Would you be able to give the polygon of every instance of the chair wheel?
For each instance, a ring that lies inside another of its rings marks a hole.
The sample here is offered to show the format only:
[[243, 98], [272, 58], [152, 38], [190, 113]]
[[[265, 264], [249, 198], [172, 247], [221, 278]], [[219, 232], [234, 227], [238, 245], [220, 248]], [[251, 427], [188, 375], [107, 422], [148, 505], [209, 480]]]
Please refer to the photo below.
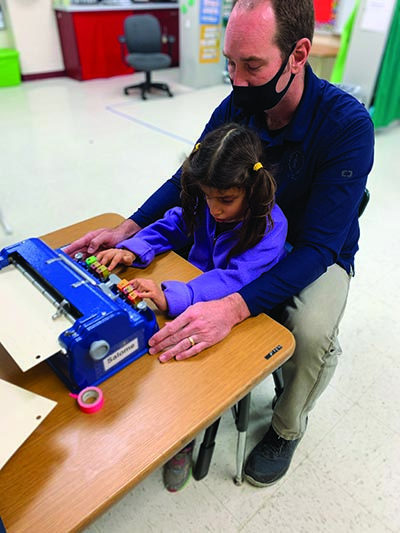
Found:
[[127, 95], [129, 94], [129, 91], [126, 89], [124, 89], [124, 94]]

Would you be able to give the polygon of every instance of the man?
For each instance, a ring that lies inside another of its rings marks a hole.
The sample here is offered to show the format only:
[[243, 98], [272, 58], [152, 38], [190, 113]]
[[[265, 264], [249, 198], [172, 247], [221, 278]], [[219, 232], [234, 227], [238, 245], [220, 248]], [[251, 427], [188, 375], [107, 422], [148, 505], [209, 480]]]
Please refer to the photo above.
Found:
[[[268, 159], [276, 162], [278, 187], [276, 199], [289, 221], [288, 241], [293, 248], [290, 254], [265, 274], [236, 293], [221, 300], [195, 304], [150, 339], [151, 353], [163, 352], [159, 357], [160, 361], [188, 358], [223, 339], [234, 325], [248, 317], [263, 312], [269, 313], [293, 332], [296, 340], [296, 351], [283, 368], [284, 390], [276, 402], [270, 427], [262, 440], [249, 455], [245, 467], [245, 478], [258, 487], [274, 483], [286, 473], [296, 448], [306, 429], [309, 413], [332, 377], [341, 350], [337, 339], [339, 323], [344, 311], [359, 238], [358, 209], [373, 162], [373, 126], [368, 113], [353, 97], [315, 76], [307, 62], [313, 37], [314, 19], [312, 0], [237, 0], [229, 19], [224, 45], [233, 91], [214, 111], [201, 137], [222, 123], [233, 121], [244, 123], [255, 129], [263, 141]], [[179, 203], [179, 170], [129, 219], [116, 229], [92, 232], [69, 247], [69, 254], [81, 250], [92, 254], [101, 246], [112, 246], [161, 216], [169, 208]]]

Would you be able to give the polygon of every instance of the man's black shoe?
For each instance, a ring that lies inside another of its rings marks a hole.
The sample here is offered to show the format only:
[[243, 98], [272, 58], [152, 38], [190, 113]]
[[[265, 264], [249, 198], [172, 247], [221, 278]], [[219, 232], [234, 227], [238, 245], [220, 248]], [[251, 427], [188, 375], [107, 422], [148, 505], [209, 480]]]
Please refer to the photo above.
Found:
[[250, 454], [247, 459], [244, 471], [244, 476], [247, 481], [253, 485], [260, 487], [271, 485], [283, 477], [289, 468], [294, 452], [301, 439], [288, 441], [277, 435], [271, 425], [268, 431], [260, 442], [256, 446]]

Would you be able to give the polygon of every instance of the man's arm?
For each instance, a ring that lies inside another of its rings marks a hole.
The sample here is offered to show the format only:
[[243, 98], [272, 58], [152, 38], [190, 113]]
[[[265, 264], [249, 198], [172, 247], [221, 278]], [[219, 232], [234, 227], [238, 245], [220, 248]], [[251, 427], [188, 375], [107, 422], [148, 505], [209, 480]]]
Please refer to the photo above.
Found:
[[181, 190], [181, 185], [180, 181], [181, 173], [180, 167], [175, 174], [169, 179], [142, 204], [142, 206], [130, 216], [130, 219], [143, 229], [157, 220], [161, 219], [168, 210], [174, 207], [181, 206], [180, 194]]

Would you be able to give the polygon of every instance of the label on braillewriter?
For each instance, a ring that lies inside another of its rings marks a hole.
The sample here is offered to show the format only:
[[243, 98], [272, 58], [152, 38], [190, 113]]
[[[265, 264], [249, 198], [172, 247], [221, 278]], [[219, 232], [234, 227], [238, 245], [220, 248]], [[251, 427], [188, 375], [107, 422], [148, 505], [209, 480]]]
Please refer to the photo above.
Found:
[[103, 360], [104, 370], [108, 370], [130, 355], [137, 350], [139, 346], [138, 340], [137, 338], [127, 344], [123, 347], [113, 353], [109, 355]]

